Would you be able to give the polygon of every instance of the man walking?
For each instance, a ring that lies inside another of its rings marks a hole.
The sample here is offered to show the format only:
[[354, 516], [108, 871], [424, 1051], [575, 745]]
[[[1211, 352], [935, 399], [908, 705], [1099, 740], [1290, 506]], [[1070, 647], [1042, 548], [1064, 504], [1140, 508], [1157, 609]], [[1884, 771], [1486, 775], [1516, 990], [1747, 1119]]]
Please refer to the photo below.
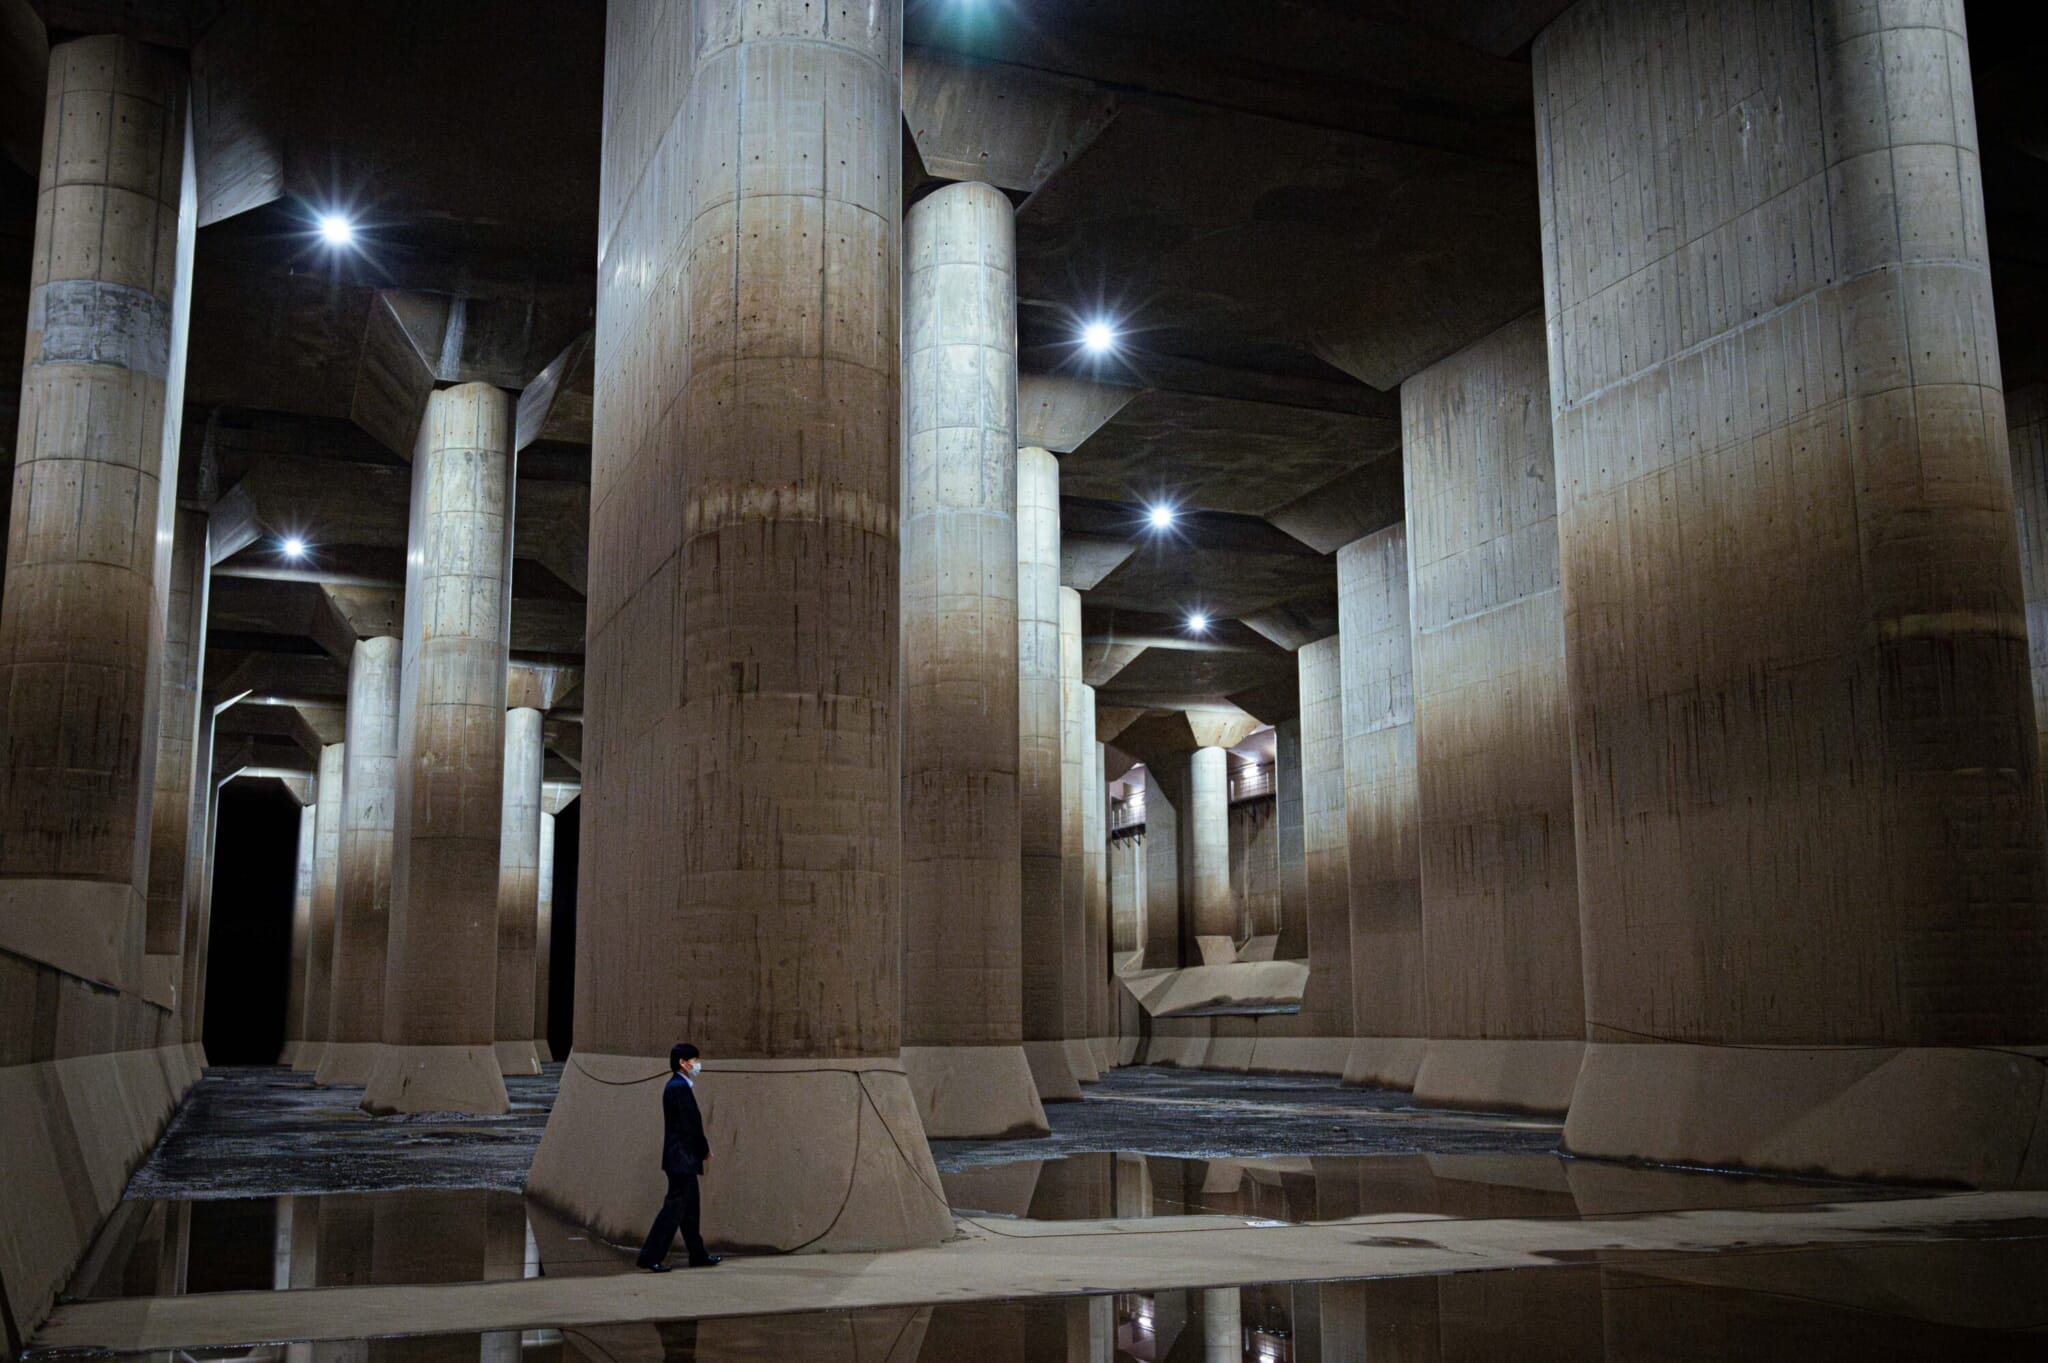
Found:
[[665, 1260], [678, 1229], [682, 1231], [690, 1268], [718, 1265], [722, 1258], [708, 1253], [700, 1233], [700, 1195], [698, 1179], [707, 1165], [710, 1151], [693, 1091], [693, 1077], [702, 1069], [699, 1049], [688, 1042], [673, 1045], [670, 1058], [672, 1074], [663, 1091], [664, 1137], [660, 1164], [668, 1179], [668, 1192], [637, 1260], [638, 1267], [653, 1272], [670, 1271]]

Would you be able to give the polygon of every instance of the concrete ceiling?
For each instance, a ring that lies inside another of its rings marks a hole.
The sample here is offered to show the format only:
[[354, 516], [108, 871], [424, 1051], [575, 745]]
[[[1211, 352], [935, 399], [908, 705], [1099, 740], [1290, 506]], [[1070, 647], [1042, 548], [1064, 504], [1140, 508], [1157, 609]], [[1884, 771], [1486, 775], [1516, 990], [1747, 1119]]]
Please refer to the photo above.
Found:
[[[1541, 305], [1528, 42], [1567, 0], [906, 0], [906, 188], [953, 176], [989, 179], [1018, 201], [1022, 435], [1061, 453], [1066, 580], [1083, 590], [1090, 678], [1140, 740], [1188, 728], [1183, 710], [1283, 719], [1293, 711], [1295, 648], [1335, 631], [1335, 549], [1402, 516], [1398, 387], [1404, 377]], [[574, 668], [580, 659], [587, 539], [594, 279], [602, 116], [603, 0], [321, 0], [0, 0], [65, 32], [117, 29], [192, 51], [199, 83], [202, 198], [182, 487], [235, 496], [257, 535], [224, 562], [214, 596], [208, 691], [247, 690], [289, 703], [224, 711], [221, 729], [256, 766], [297, 761], [331, 729], [349, 642], [394, 610], [402, 571], [410, 423], [429, 385], [477, 376], [529, 395], [537, 441], [520, 454], [513, 648], [534, 669]], [[2001, 347], [2011, 388], [2048, 375], [2048, 129], [2033, 75], [2048, 57], [2043, 7], [1969, 3]], [[35, 43], [7, 37], [0, 48], [0, 319], [0, 436], [12, 444], [35, 204], [19, 153], [39, 137]], [[574, 779], [581, 689], [552, 689], [550, 779]], [[361, 216], [365, 251], [336, 258], [313, 244], [312, 215], [337, 204]], [[1117, 354], [1091, 363], [1073, 345], [1080, 323], [1099, 315], [1124, 328]], [[293, 530], [317, 546], [311, 564], [280, 562], [274, 536]], [[1186, 512], [1167, 537], [1142, 524], [1156, 500]], [[1200, 638], [1183, 628], [1194, 607], [1213, 619]]]

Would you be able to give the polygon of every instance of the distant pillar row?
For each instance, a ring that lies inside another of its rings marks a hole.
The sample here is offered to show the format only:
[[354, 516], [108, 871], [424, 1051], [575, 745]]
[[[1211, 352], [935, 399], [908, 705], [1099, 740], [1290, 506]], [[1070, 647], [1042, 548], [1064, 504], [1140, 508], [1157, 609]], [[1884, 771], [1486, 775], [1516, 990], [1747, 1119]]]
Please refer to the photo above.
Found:
[[414, 453], [396, 771], [391, 913], [388, 934], [383, 1037], [361, 1105], [372, 1112], [443, 1110], [502, 1114], [509, 1106], [495, 1048], [498, 913], [514, 480], [511, 399], [491, 384], [470, 383], [432, 393]]
[[162, 1006], [189, 1007], [198, 1001], [179, 998], [186, 916], [189, 911], [190, 856], [195, 844], [195, 813], [203, 817], [204, 805], [193, 800], [195, 785], [203, 781], [197, 749], [210, 573], [208, 515], [202, 510], [181, 506], [175, 512], [164, 647], [161, 669], [158, 741], [150, 825], [144, 992]]
[[902, 1060], [928, 1136], [959, 1138], [1041, 1134], [1048, 1129], [1022, 1045], [1019, 760], [1015, 210], [1001, 190], [965, 181], [939, 189], [914, 203], [905, 218], [902, 547], [904, 981]]
[[316, 1083], [366, 1086], [382, 1042], [392, 881], [402, 641], [388, 636], [359, 640], [353, 645], [349, 671], [337, 857], [337, 874], [327, 1041], [315, 1070]]
[[1020, 861], [1023, 1046], [1041, 1102], [1079, 1100], [1080, 1090], [1064, 1046], [1068, 1034], [1064, 867], [1066, 828], [1062, 752], [1065, 703], [1062, 667], [1059, 495], [1059, 469], [1056, 457], [1040, 447], [1023, 447], [1018, 454], [1019, 604], [1018, 608]]
[[542, 795], [545, 756], [542, 711], [529, 707], [516, 707], [506, 711], [497, 927], [496, 1053], [504, 1076], [539, 1073], [533, 1005], [536, 989], [536, 962], [540, 886]]

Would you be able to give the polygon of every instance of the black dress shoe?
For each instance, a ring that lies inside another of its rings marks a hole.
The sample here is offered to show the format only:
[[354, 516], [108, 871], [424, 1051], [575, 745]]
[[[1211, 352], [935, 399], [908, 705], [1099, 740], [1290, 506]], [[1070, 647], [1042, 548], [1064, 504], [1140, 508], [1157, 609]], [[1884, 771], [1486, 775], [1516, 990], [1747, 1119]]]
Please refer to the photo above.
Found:
[[706, 1256], [689, 1260], [688, 1267], [694, 1268], [716, 1266], [722, 1262], [722, 1256], [716, 1255], [706, 1255]]
[[647, 1272], [662, 1273], [672, 1271], [671, 1266], [664, 1262], [648, 1263], [636, 1261], [636, 1266]]

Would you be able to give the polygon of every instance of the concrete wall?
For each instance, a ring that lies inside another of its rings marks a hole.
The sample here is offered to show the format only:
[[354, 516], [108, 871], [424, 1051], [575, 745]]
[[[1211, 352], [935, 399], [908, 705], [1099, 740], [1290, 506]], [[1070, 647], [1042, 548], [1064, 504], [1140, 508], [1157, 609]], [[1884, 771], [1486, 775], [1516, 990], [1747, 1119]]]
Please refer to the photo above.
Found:
[[1577, 1075], [1584, 1032], [1569, 733], [1544, 326], [1533, 313], [1404, 382], [1401, 390], [1414, 660], [1413, 701], [1428, 1049], [1416, 1089], [1419, 1099], [1462, 1106], [1565, 1111]]
[[1230, 806], [1228, 813], [1230, 887], [1238, 939], [1249, 935], [1278, 934], [1281, 930], [1280, 831], [1275, 803], [1259, 799]]
[[1970, 1046], [2038, 1041], [2048, 1033], [2048, 945], [2042, 820], [2019, 564], [1961, 0], [1859, 6], [1724, 0], [1704, 27], [1679, 0], [1585, 0], [1544, 31], [1533, 51], [1589, 1038], [1565, 1139], [1583, 1153], [1992, 1182], [2017, 1179], [2041, 1103], [2039, 1072]]

